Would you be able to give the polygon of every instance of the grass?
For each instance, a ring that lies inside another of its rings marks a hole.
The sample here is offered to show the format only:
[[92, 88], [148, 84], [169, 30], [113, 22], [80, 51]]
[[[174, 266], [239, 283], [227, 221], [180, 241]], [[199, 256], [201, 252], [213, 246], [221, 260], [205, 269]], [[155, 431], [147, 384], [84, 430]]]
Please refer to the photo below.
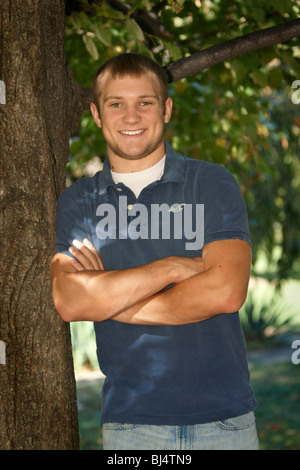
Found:
[[[296, 365], [291, 362], [280, 364], [264, 365], [253, 362], [249, 363], [254, 392], [259, 405], [256, 411], [256, 418], [261, 450], [300, 450], [300, 364]], [[84, 380], [78, 382], [77, 388], [79, 411], [79, 422], [81, 445], [81, 450], [102, 450], [102, 437], [100, 425], [101, 404], [100, 400], [102, 380]]]
[[261, 450], [300, 450], [300, 364], [296, 365], [291, 362], [281, 364], [265, 365], [255, 364], [251, 366], [251, 370], [252, 384], [259, 406], [256, 411], [256, 420]]

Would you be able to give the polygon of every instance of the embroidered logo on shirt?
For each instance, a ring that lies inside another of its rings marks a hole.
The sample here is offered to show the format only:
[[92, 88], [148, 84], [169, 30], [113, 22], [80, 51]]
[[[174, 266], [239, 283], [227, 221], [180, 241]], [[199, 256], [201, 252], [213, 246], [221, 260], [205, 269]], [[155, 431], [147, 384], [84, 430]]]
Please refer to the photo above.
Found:
[[182, 211], [183, 209], [183, 205], [184, 207], [185, 203], [179, 203], [181, 204], [176, 204], [172, 206], [171, 207], [168, 211], [169, 212], [173, 212], [173, 213]]

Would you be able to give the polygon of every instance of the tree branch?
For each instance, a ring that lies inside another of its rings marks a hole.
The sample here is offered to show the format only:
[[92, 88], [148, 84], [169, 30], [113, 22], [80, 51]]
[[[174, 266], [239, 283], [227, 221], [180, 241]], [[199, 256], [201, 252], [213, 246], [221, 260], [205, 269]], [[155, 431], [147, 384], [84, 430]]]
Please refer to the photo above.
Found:
[[202, 70], [210, 67], [224, 61], [246, 53], [252, 51], [261, 49], [278, 43], [282, 43], [300, 35], [300, 19], [296, 19], [276, 26], [261, 30], [239, 37], [230, 40], [208, 48], [200, 52], [194, 54], [186, 58], [176, 61], [165, 68], [170, 83], [195, 74]]
[[[171, 83], [195, 74], [205, 69], [224, 61], [251, 51], [258, 50], [276, 44], [285, 42], [295, 37], [300, 36], [300, 19], [298, 19], [262, 30], [247, 34], [208, 48], [200, 52], [194, 54], [186, 58], [177, 61], [164, 68], [168, 76], [169, 83]], [[78, 90], [79, 85], [74, 85], [76, 92], [80, 98], [80, 103], [82, 111], [89, 108], [89, 103], [93, 101], [92, 90], [87, 88]]]

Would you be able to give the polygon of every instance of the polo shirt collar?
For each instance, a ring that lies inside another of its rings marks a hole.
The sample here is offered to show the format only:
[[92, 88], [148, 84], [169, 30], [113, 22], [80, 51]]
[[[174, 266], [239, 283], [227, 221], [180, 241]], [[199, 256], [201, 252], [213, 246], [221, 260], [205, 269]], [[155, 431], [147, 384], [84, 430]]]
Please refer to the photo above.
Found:
[[162, 178], [162, 182], [174, 182], [179, 183], [183, 182], [184, 178], [184, 157], [180, 154], [174, 151], [170, 144], [167, 142], [165, 142], [166, 152], [166, 159], [164, 173]]
[[[184, 179], [184, 157], [180, 154], [174, 151], [170, 144], [167, 142], [165, 142], [166, 152], [166, 159], [164, 172], [161, 181], [163, 183], [172, 182], [181, 183]], [[109, 186], [115, 186], [115, 182], [113, 180], [110, 169], [110, 165], [108, 157], [107, 157], [104, 162], [102, 173], [103, 178], [101, 180], [101, 190], [103, 190]]]

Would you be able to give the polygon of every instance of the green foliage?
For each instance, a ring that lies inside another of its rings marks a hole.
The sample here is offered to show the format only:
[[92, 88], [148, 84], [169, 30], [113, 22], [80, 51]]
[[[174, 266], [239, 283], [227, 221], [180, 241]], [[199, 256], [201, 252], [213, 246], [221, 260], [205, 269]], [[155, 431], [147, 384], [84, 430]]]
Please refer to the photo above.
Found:
[[[300, 77], [300, 59], [299, 37], [282, 44], [278, 44], [233, 58], [171, 85], [170, 92], [174, 102], [174, 110], [172, 119], [166, 130], [166, 139], [179, 151], [192, 157], [223, 164], [235, 175], [241, 187], [248, 209], [250, 228], [253, 240], [254, 267], [259, 254], [263, 252], [275, 268], [275, 273], [279, 280], [293, 276], [299, 269], [300, 244], [299, 239], [299, 213], [300, 193], [299, 188], [300, 104], [294, 104], [291, 99], [292, 83]], [[82, 1], [82, 9], [73, 12], [66, 18], [66, 33], [65, 48], [66, 56], [76, 79], [83, 87], [91, 87], [93, 74], [101, 64], [111, 57], [123, 52], [138, 52], [154, 58], [163, 66], [209, 47], [260, 29], [270, 27], [298, 17], [300, 8], [298, 1], [278, 0], [267, 1], [237, 0], [230, 2], [223, 0], [188, 0], [161, 2], [128, 0], [122, 11], [112, 8], [109, 1], [94, 3]], [[84, 173], [82, 169], [89, 159], [98, 156], [103, 160], [105, 155], [105, 145], [101, 133], [93, 123], [89, 113], [85, 113], [77, 133], [72, 137], [68, 173], [71, 182]]]
[[240, 318], [246, 342], [255, 342], [256, 346], [260, 343], [263, 347], [269, 342], [278, 342], [288, 334], [294, 327], [291, 309], [287, 302], [282, 300], [281, 296], [273, 291], [264, 290], [262, 295], [260, 296], [253, 290], [248, 293], [247, 299], [240, 311]]
[[85, 367], [91, 369], [95, 369], [99, 367], [96, 352], [96, 346], [94, 328], [93, 323], [85, 321], [83, 322], [75, 322], [71, 323], [72, 349], [73, 353], [73, 357], [75, 370], [79, 370]]

